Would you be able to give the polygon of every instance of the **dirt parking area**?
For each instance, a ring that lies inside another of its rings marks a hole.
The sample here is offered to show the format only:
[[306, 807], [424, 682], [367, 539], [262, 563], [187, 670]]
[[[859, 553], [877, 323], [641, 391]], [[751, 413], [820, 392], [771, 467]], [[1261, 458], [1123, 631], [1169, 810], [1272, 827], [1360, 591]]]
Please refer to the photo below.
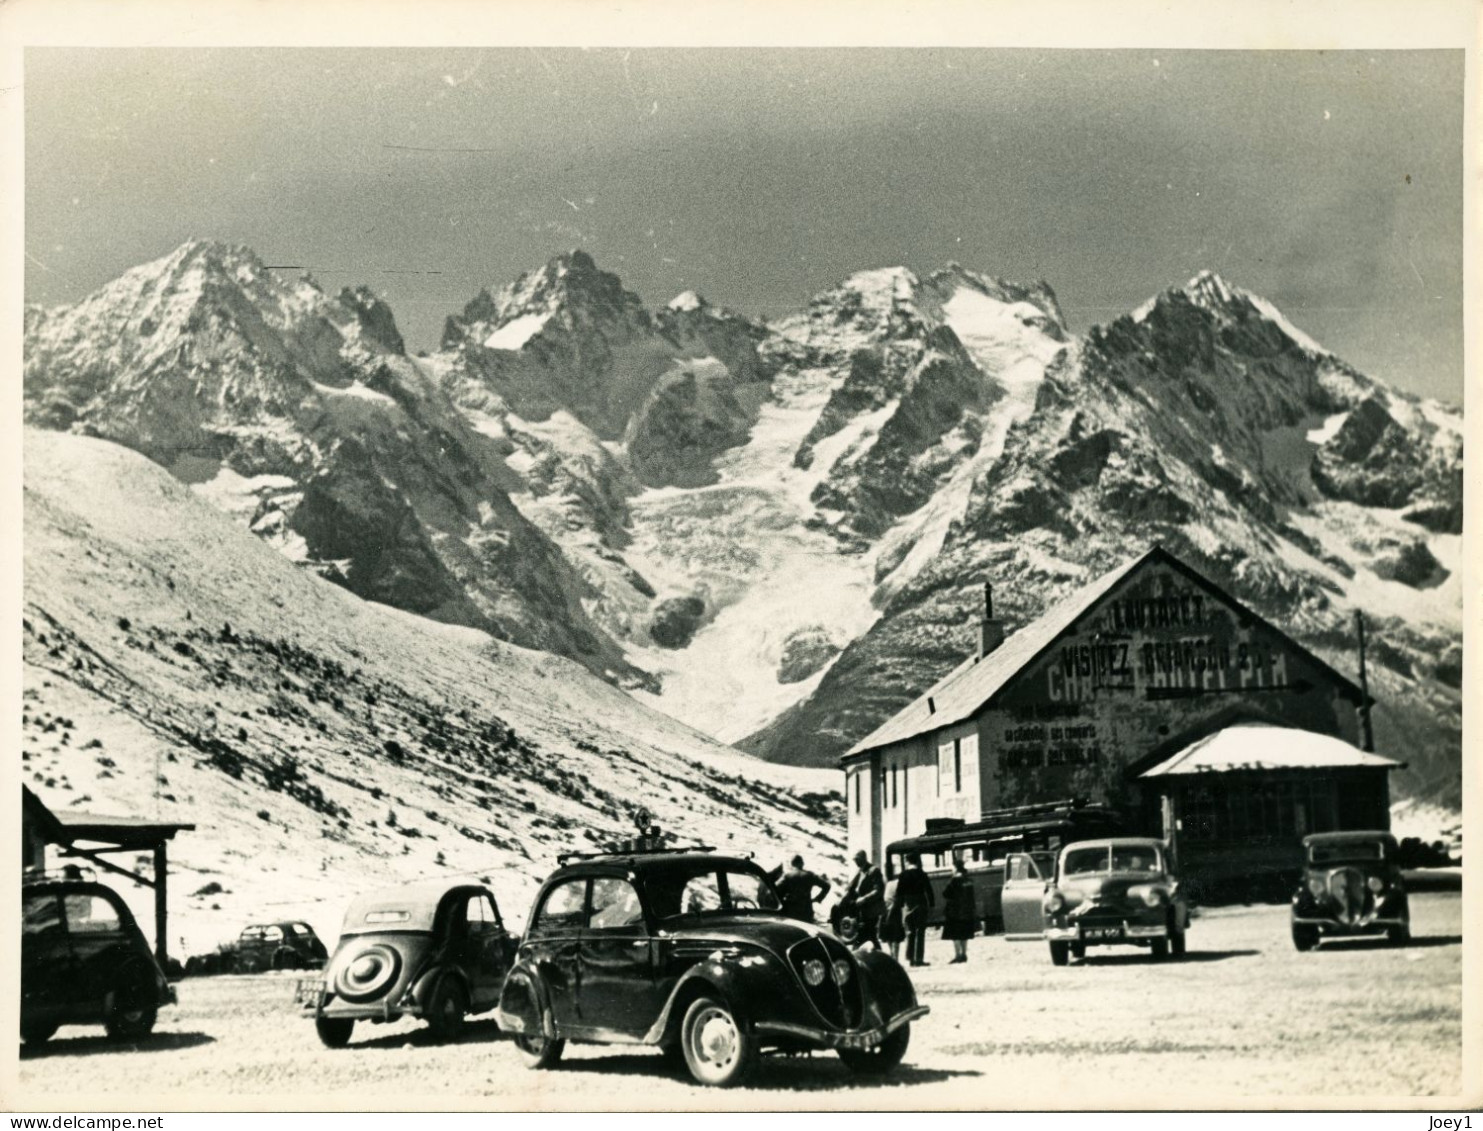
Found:
[[1264, 1096], [1293, 1104], [1368, 1106], [1378, 1097], [1446, 1097], [1462, 1092], [1462, 906], [1459, 892], [1413, 894], [1413, 943], [1398, 948], [1379, 941], [1335, 942], [1301, 955], [1290, 944], [1285, 906], [1207, 910], [1193, 925], [1187, 957], [1156, 964], [1141, 949], [1103, 948], [1066, 968], [1053, 967], [1044, 944], [975, 939], [967, 965], [946, 965], [951, 947], [934, 939], [928, 945], [929, 968], [915, 972], [920, 997], [933, 1012], [914, 1026], [906, 1063], [885, 1081], [853, 1079], [833, 1055], [766, 1059], [744, 1095], [703, 1089], [665, 1068], [656, 1052], [576, 1047], [555, 1071], [529, 1072], [490, 1020], [474, 1019], [462, 1043], [439, 1047], [416, 1022], [359, 1026], [348, 1049], [327, 1051], [292, 1007], [293, 974], [191, 979], [179, 984], [181, 1004], [163, 1012], [155, 1035], [134, 1047], [109, 1046], [97, 1028], [65, 1027], [48, 1045], [20, 1051], [20, 1110], [79, 1109], [78, 1099], [92, 1096], [114, 1110], [301, 1106], [306, 1101], [356, 1109], [435, 1107], [460, 1103], [479, 1108], [912, 1108], [1221, 1107]]

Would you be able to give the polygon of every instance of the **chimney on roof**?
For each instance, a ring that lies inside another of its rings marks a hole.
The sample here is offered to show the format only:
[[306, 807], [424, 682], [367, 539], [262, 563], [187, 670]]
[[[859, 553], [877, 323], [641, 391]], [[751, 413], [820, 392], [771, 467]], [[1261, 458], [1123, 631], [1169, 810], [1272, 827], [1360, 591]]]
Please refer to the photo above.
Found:
[[978, 659], [982, 659], [1002, 644], [1005, 638], [1004, 623], [994, 618], [992, 591], [991, 584], [985, 582], [984, 587], [984, 610], [980, 630]]

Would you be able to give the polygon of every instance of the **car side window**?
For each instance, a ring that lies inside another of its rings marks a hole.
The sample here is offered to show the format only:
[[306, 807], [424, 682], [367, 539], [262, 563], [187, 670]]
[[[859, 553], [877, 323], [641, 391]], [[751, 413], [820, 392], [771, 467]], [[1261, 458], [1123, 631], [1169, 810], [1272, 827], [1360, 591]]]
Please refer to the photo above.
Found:
[[465, 910], [469, 933], [477, 935], [492, 934], [499, 926], [488, 896], [483, 893], [478, 893], [468, 898]]
[[24, 904], [22, 934], [32, 938], [61, 935], [62, 931], [62, 916], [57, 897], [49, 894], [26, 899]]
[[594, 930], [614, 930], [642, 925], [643, 921], [642, 907], [636, 889], [625, 880], [614, 877], [602, 877], [593, 879], [591, 899], [591, 913], [588, 926]]
[[587, 882], [585, 878], [567, 880], [550, 890], [533, 920], [533, 929], [544, 930], [581, 929], [585, 924], [585, 901]]
[[268, 926], [264, 932], [264, 937], [266, 941], [273, 942], [281, 941], [283, 937], [283, 932], [281, 928], [277, 926]]
[[1033, 858], [1027, 854], [1014, 854], [1009, 858], [1007, 878], [1011, 881], [1023, 881], [1038, 880], [1043, 877]]
[[101, 896], [89, 894], [72, 894], [64, 898], [69, 932], [77, 934], [113, 932], [120, 930], [120, 921], [117, 911], [109, 901]]

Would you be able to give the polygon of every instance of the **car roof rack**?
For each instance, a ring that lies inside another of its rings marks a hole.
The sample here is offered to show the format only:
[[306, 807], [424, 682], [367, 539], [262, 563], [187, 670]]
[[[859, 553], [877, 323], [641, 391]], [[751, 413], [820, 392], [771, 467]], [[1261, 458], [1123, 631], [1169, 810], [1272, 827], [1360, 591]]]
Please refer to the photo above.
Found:
[[570, 862], [626, 856], [643, 855], [677, 854], [714, 851], [714, 846], [697, 844], [687, 845], [674, 844], [675, 834], [663, 832], [656, 824], [641, 830], [639, 835], [606, 843], [593, 850], [562, 853], [557, 856], [558, 865], [564, 867]]

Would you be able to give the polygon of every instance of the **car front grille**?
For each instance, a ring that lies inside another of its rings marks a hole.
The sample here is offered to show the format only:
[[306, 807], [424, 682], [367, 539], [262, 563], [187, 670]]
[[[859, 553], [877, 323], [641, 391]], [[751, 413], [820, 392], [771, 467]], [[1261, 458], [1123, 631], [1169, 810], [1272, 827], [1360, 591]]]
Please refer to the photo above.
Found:
[[1373, 906], [1373, 897], [1367, 888], [1365, 876], [1360, 870], [1352, 868], [1339, 868], [1331, 871], [1327, 878], [1329, 897], [1335, 914], [1339, 921], [1348, 925], [1355, 925], [1371, 917]]
[[[861, 1021], [862, 1004], [859, 969], [846, 946], [833, 937], [822, 936], [797, 943], [788, 952], [789, 960], [817, 1012], [829, 1023], [845, 1029], [856, 1028]], [[804, 966], [811, 958], [823, 962], [826, 974], [822, 984], [810, 986], [804, 974]], [[842, 984], [836, 979], [834, 964], [839, 961], [846, 963], [850, 972], [849, 978]]]

